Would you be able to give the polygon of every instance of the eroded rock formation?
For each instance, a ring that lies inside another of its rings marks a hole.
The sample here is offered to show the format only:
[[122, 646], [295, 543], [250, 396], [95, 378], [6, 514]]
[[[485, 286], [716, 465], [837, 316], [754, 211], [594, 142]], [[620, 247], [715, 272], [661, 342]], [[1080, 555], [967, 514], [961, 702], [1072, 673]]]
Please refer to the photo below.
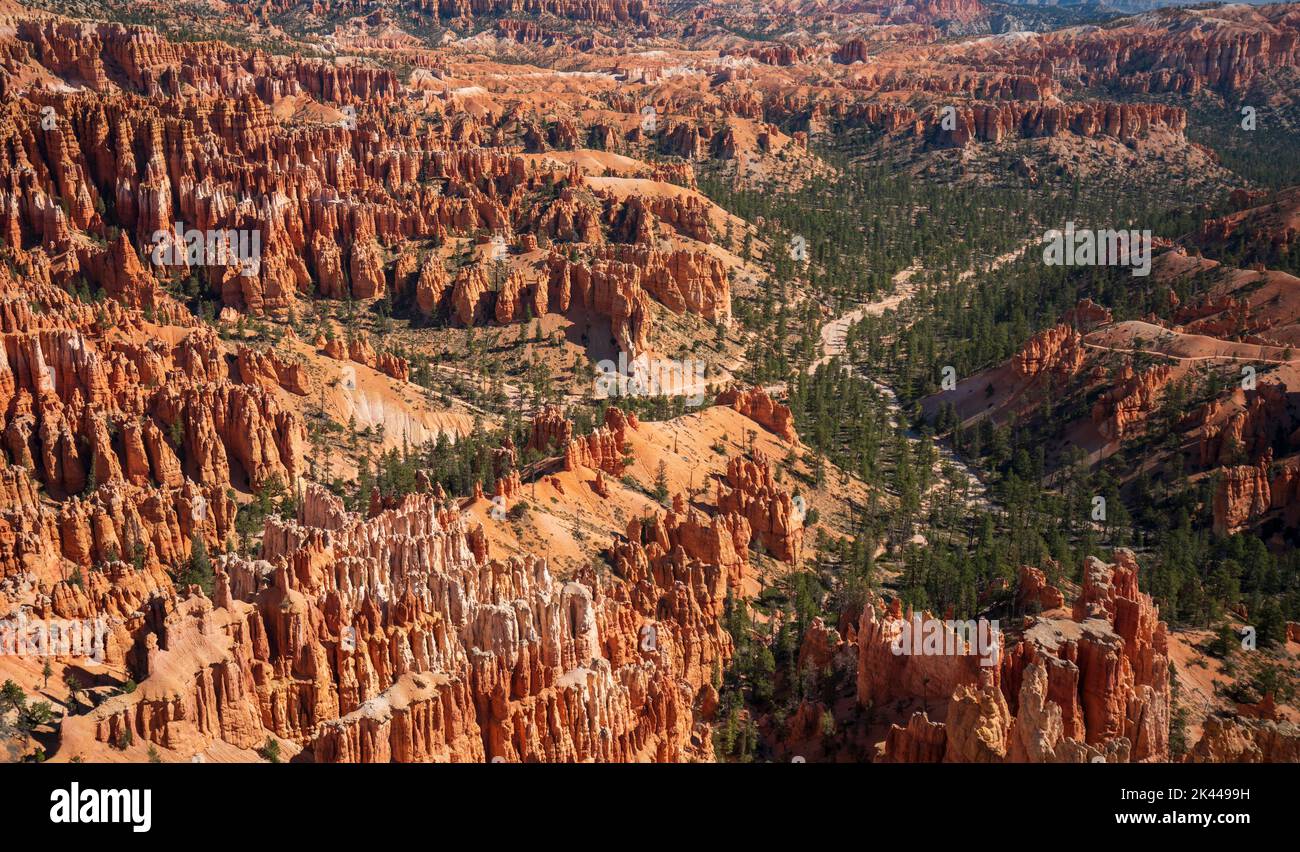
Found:
[[[1007, 646], [995, 666], [982, 665], [973, 653], [895, 653], [906, 621], [897, 600], [889, 611], [867, 606], [858, 628], [858, 702], [879, 707], [895, 700], [922, 698], [933, 704], [947, 700], [946, 721], [936, 724], [919, 710], [905, 726], [894, 725], [884, 745], [884, 760], [918, 759], [955, 762], [1013, 762], [1167, 761], [1170, 712], [1167, 630], [1149, 596], [1137, 588], [1138, 565], [1131, 551], [1118, 549], [1110, 565], [1089, 557], [1084, 567], [1084, 583], [1070, 618], [1043, 617], [1026, 629], [1021, 640]], [[1050, 589], [1035, 568], [1022, 571], [1022, 587], [1041, 595]]]
[[762, 388], [755, 387], [747, 390], [732, 387], [717, 396], [717, 404], [730, 406], [746, 417], [758, 423], [787, 442], [797, 443], [798, 437], [794, 427], [794, 417], [789, 407], [773, 400]]
[[712, 756], [708, 728], [694, 715], [697, 693], [730, 652], [730, 638], [719, 627], [729, 571], [721, 562], [737, 563], [734, 533], [675, 512], [645, 528], [636, 520], [613, 553], [614, 577], [585, 574], [563, 583], [551, 576], [544, 558], [491, 559], [481, 529], [431, 495], [415, 495], [367, 520], [345, 511], [337, 500], [315, 485], [307, 487], [297, 521], [268, 520], [261, 561], [222, 557], [213, 601], [197, 595], [165, 603], [165, 647], [149, 633], [144, 676], [136, 692], [110, 700], [72, 723], [90, 725], [100, 741], [115, 741], [121, 731], [170, 748], [193, 753], [218, 739], [246, 749], [262, 742], [267, 732], [301, 745], [314, 760], [328, 762], [534, 760], [682, 760]]

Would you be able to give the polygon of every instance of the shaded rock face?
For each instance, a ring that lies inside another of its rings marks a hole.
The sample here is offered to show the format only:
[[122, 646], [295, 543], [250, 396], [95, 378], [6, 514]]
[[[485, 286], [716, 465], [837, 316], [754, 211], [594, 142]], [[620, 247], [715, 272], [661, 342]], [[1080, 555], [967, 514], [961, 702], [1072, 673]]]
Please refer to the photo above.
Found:
[[[979, 686], [985, 674], [996, 683], [1001, 671], [997, 666], [981, 666], [979, 655], [963, 653], [903, 653], [903, 633], [920, 619], [924, 622], [934, 618], [928, 613], [905, 612], [896, 598], [888, 608], [879, 599], [865, 606], [857, 627], [857, 702], [864, 707], [880, 706], [899, 699], [918, 698], [928, 702], [941, 701], [963, 685]], [[944, 636], [951, 648], [953, 632], [945, 628]]]
[[1100, 325], [1111, 322], [1114, 317], [1109, 309], [1095, 303], [1091, 299], [1085, 298], [1063, 315], [1062, 322], [1086, 332]]
[[[302, 472], [305, 430], [299, 418], [280, 401], [279, 388], [294, 389], [303, 378], [290, 364], [247, 350], [228, 361], [214, 332], [160, 300], [158, 315], [169, 315], [173, 334], [156, 336], [139, 311], [110, 300], [97, 307], [80, 302], [48, 281], [48, 267], [35, 263], [22, 283], [0, 272], [0, 477], [5, 494], [4, 523], [19, 534], [0, 556], [0, 575], [31, 584], [35, 609], [58, 618], [63, 607], [93, 612], [98, 600], [119, 594], [113, 576], [150, 577], [148, 589], [170, 589], [163, 566], [184, 563], [196, 538], [217, 551], [232, 531], [235, 509], [228, 492], [234, 484], [257, 489], [276, 480], [291, 486]], [[78, 570], [86, 583], [81, 588], [69, 582]], [[134, 568], [120, 575], [121, 562]]]
[[1017, 607], [1023, 610], [1033, 609], [1046, 610], [1055, 609], [1064, 606], [1064, 597], [1059, 589], [1049, 584], [1044, 572], [1031, 566], [1021, 566], [1016, 597]]
[[411, 372], [407, 358], [385, 351], [377, 352], [365, 337], [351, 337], [346, 340], [337, 336], [319, 343], [322, 351], [328, 356], [337, 360], [349, 360], [376, 370], [400, 381], [407, 381]]
[[533, 417], [531, 434], [527, 448], [543, 453], [549, 453], [557, 450], [564, 451], [572, 438], [573, 426], [564, 416], [559, 408], [549, 405]]
[[[994, 102], [929, 108], [921, 111], [906, 105], [870, 100], [836, 91], [812, 103], [810, 95], [782, 93], [781, 100], [763, 113], [768, 120], [777, 122], [800, 116], [811, 122], [832, 121], [847, 126], [872, 128], [930, 148], [954, 148], [979, 143], [997, 144], [1012, 141], [1066, 136], [1107, 139], [1127, 143], [1161, 133], [1183, 138], [1188, 120], [1185, 109], [1159, 104], [1131, 104], [1102, 101], [1087, 101], [1064, 104], [1041, 101], [1042, 91], [1052, 89], [1052, 83], [1009, 75], [1000, 80], [1001, 85], [990, 87], [985, 77], [983, 88], [964, 92], [977, 97], [992, 98]], [[913, 89], [913, 82], [880, 81], [888, 88]], [[964, 91], [954, 85], [952, 92]]]
[[300, 363], [289, 362], [273, 351], [260, 351], [247, 347], [241, 347], [237, 354], [237, 369], [242, 383], [260, 386], [269, 390], [279, 387], [298, 395], [306, 395], [308, 391], [308, 381], [304, 366]]
[[787, 562], [797, 562], [801, 555], [804, 531], [802, 514], [789, 493], [775, 483], [770, 463], [759, 452], [754, 461], [738, 456], [729, 461], [726, 477], [726, 485], [718, 484], [717, 506], [721, 512], [733, 513], [745, 519], [750, 529], [766, 551], [778, 559]]
[[1220, 471], [1220, 477], [1213, 498], [1213, 526], [1216, 533], [1223, 535], [1235, 533], [1246, 527], [1250, 521], [1268, 511], [1273, 502], [1271, 489], [1270, 472], [1273, 458], [1271, 447], [1260, 459], [1257, 464], [1226, 467]]
[[[900, 606], [887, 611], [868, 605], [858, 627], [858, 701], [877, 706], [896, 699], [926, 696], [931, 703], [949, 696], [945, 722], [931, 722], [926, 713], [917, 712], [905, 726], [893, 725], [884, 744], [883, 759], [892, 763], [912, 759], [954, 762], [1082, 762], [1167, 761], [1170, 708], [1166, 628], [1149, 596], [1137, 590], [1138, 565], [1131, 551], [1119, 549], [1110, 565], [1090, 557], [1084, 567], [1084, 583], [1070, 618], [1045, 618], [1030, 626], [1019, 641], [1007, 647], [996, 667], [979, 666], [977, 657], [948, 654], [895, 655], [891, 649], [903, 622]], [[1059, 592], [1046, 585], [1037, 569], [1022, 570], [1022, 587], [1056, 602]]]
[[696, 698], [731, 652], [731, 639], [720, 626], [728, 585], [728, 559], [737, 571], [745, 550], [732, 550], [733, 532], [683, 511], [643, 524], [636, 520], [612, 553], [613, 576], [586, 573], [565, 582], [552, 577], [543, 558], [491, 559], [481, 528], [431, 495], [413, 496], [365, 521], [317, 485], [306, 487], [297, 520], [268, 520], [262, 560], [221, 557], [215, 599], [160, 597], [165, 646], [150, 632], [141, 686], [68, 723], [88, 726], [99, 741], [111, 742], [123, 731], [173, 749], [196, 752], [218, 739], [246, 749], [262, 742], [268, 732], [299, 744], [319, 762], [682, 760], [711, 758], [708, 725], [695, 717]]
[[575, 311], [609, 319], [616, 342], [622, 351], [635, 355], [646, 350], [651, 297], [675, 313], [692, 312], [711, 322], [727, 325], [731, 322], [730, 282], [725, 267], [715, 258], [707, 254], [678, 250], [663, 252], [646, 246], [612, 245], [596, 249], [590, 262], [574, 261], [558, 251], [552, 251], [547, 260], [549, 296], [544, 300], [538, 297], [537, 305], [546, 304], [551, 312], [564, 313]]
[[1175, 375], [1173, 368], [1168, 366], [1155, 366], [1138, 374], [1127, 364], [1117, 378], [1117, 383], [1094, 404], [1092, 411], [1092, 420], [1102, 435], [1110, 440], [1119, 440], [1141, 425], [1157, 407], [1162, 389]]
[[1207, 718], [1203, 725], [1203, 734], [1189, 756], [1189, 762], [1198, 763], [1300, 763], [1300, 727], [1292, 723], [1214, 715]]
[[1071, 325], [1063, 323], [1032, 336], [1012, 359], [1012, 366], [1018, 378], [1029, 379], [1046, 373], [1061, 382], [1075, 374], [1082, 368], [1085, 356], [1080, 333]]
[[1190, 421], [1201, 425], [1198, 453], [1200, 464], [1207, 469], [1217, 468], [1217, 482], [1213, 497], [1213, 527], [1218, 534], [1229, 535], [1250, 527], [1266, 514], [1275, 511], [1289, 529], [1300, 523], [1300, 504], [1296, 503], [1300, 482], [1300, 459], [1291, 454], [1274, 464], [1274, 446], [1280, 445], [1276, 437], [1294, 432], [1297, 420], [1289, 405], [1286, 385], [1276, 382], [1263, 382], [1250, 391], [1236, 391], [1228, 397], [1211, 400], [1191, 415]]
[[[639, 428], [634, 414], [623, 412], [619, 409], [611, 407], [606, 412], [604, 424], [585, 437], [570, 438], [563, 446], [564, 469], [570, 471], [582, 468], [588, 468], [617, 477], [623, 476], [626, 430]], [[552, 441], [571, 434], [573, 426], [565, 421], [567, 428], [553, 426], [553, 414], [543, 412], [534, 422], [534, 438], [546, 442], [538, 445], [538, 449], [551, 445]]]
[[884, 751], [877, 762], [886, 763], [943, 763], [947, 746], [946, 726], [942, 723], [931, 722], [923, 711], [911, 716], [905, 728], [894, 724], [888, 732]]
[[1168, 756], [1169, 699], [1167, 629], [1150, 597], [1138, 590], [1139, 567], [1131, 551], [1119, 549], [1114, 553], [1115, 562], [1109, 565], [1094, 558], [1085, 560], [1083, 590], [1072, 606], [1075, 622], [1097, 619], [1108, 623], [1122, 643], [1097, 640], [1087, 631], [1079, 642], [1076, 662], [1080, 670], [1081, 705], [1089, 744], [1122, 735], [1131, 743], [1133, 759], [1165, 760]]
[[786, 441], [793, 443], [798, 442], [798, 436], [795, 430], [793, 414], [788, 406], [774, 401], [762, 388], [757, 387], [743, 391], [734, 387], [718, 395], [717, 404], [730, 406], [746, 417], [760, 424], [766, 429]]
[[949, 122], [953, 129], [947, 129], [941, 119], [922, 119], [929, 130], [926, 138], [928, 143], [940, 147], [959, 147], [973, 141], [998, 143], [1008, 139], [1050, 137], [1068, 133], [1086, 138], [1101, 136], [1124, 140], [1145, 136], [1157, 128], [1166, 128], [1180, 134], [1186, 129], [1186, 112], [1180, 108], [1151, 104], [1090, 103], [1066, 105], [1014, 103], [979, 105], [957, 109]]
[[[567, 253], [553, 248], [545, 260], [541, 275], [528, 275], [516, 269], [494, 280], [492, 271], [482, 264], [463, 267], [451, 282], [435, 257], [418, 276], [416, 295], [420, 311], [430, 316], [449, 303], [451, 316], [458, 325], [509, 324], [550, 313], [608, 319], [619, 349], [632, 355], [647, 350], [651, 303], [657, 301], [674, 314], [692, 313], [724, 326], [731, 322], [730, 282], [723, 263], [709, 254], [684, 250], [660, 251], [646, 246], [618, 244], [596, 246], [585, 260], [573, 260]], [[600, 242], [599, 229], [589, 238]]]
[[[1211, 400], [1191, 415], [1191, 421], [1205, 424], [1201, 432], [1198, 453], [1200, 466], [1232, 465], [1235, 458], [1258, 459], [1272, 447], [1274, 437], [1278, 431], [1292, 432], [1295, 422], [1289, 410], [1286, 385], [1276, 382], [1264, 382], [1251, 391], [1235, 391], [1230, 397]], [[1225, 409], [1229, 412], [1226, 417], [1220, 415]]]
[[1230, 202], [1237, 211], [1224, 216], [1204, 221], [1196, 238], [1196, 244], [1217, 254], [1229, 245], [1245, 246], [1245, 260], [1263, 262], [1275, 267], [1300, 237], [1300, 188], [1291, 188], [1272, 195], [1258, 191], [1236, 190], [1230, 195]]

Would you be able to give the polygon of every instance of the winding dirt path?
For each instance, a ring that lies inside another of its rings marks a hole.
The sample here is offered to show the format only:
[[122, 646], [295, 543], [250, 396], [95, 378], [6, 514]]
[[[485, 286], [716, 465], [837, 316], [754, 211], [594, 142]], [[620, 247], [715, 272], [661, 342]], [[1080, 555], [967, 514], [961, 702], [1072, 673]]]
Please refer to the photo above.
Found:
[[[916, 293], [917, 287], [911, 281], [922, 268], [916, 261], [893, 276], [894, 289], [890, 294], [859, 305], [824, 324], [819, 333], [821, 356], [806, 368], [809, 374], [847, 351], [847, 336], [850, 328], [867, 316], [880, 316], [890, 310], [897, 310]], [[964, 463], [945, 439], [934, 442], [937, 451], [934, 484], [923, 498], [927, 500], [943, 478], [938, 475], [944, 465], [948, 465], [959, 472], [959, 479], [964, 478], [969, 485], [958, 489], [966, 508], [982, 512], [991, 511], [994, 507], [987, 493], [987, 488], [977, 472]], [[904, 431], [909, 443], [918, 443], [921, 436], [901, 422], [901, 410], [896, 393], [892, 387], [871, 377], [855, 366], [848, 365], [859, 377], [873, 385], [885, 398], [891, 426]], [[956, 280], [961, 282], [979, 273], [987, 274], [1015, 260], [1026, 249], [1039, 242], [1041, 238], [1029, 238], [1018, 246], [996, 257], [980, 267], [973, 266], [961, 272]]]
[[1083, 345], [1087, 347], [1106, 351], [1163, 358], [1180, 361], [1193, 361], [1222, 360], [1246, 363], [1260, 363], [1280, 365], [1287, 365], [1300, 363], [1300, 358], [1294, 358], [1289, 360], [1281, 359], [1272, 359], [1259, 357], [1253, 358], [1244, 356], [1230, 355], [1180, 356], [1154, 350], [1114, 347], [1093, 343], [1083, 340]]

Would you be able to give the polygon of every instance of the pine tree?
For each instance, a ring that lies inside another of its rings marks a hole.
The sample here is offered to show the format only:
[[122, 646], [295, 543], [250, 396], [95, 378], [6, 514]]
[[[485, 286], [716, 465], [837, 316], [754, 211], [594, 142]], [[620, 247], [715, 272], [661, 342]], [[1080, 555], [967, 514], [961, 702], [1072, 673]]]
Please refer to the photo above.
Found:
[[183, 585], [198, 585], [207, 596], [211, 597], [215, 584], [215, 577], [206, 544], [197, 530], [191, 536], [191, 556], [188, 564], [181, 574], [180, 580]]

